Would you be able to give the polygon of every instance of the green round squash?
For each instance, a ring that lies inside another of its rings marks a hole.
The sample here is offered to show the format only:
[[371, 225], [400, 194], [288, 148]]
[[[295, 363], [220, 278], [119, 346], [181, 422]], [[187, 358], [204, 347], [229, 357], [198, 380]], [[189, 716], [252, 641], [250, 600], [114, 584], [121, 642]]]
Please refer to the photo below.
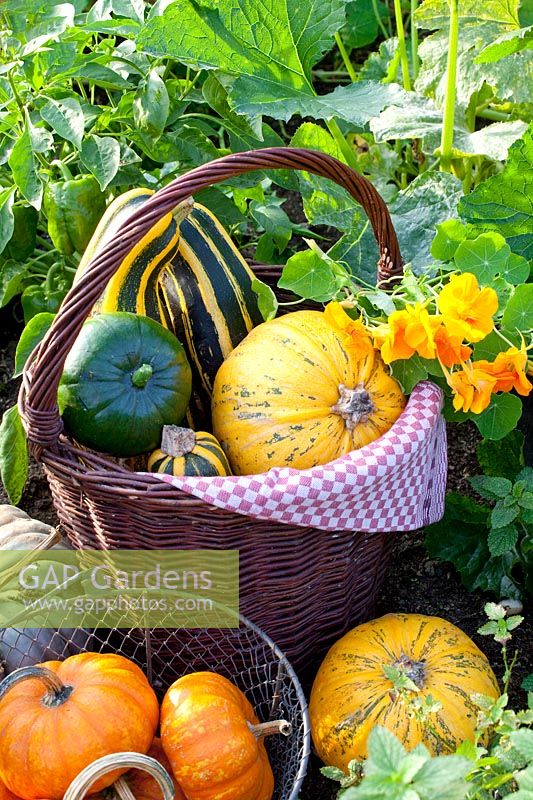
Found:
[[114, 312], [99, 315], [88, 320], [85, 324], [66, 360], [59, 390], [58, 400], [65, 426], [72, 437], [88, 447], [117, 456], [133, 456], [154, 449], [159, 443], [164, 425], [179, 424], [185, 415], [191, 392], [191, 369], [182, 346], [173, 334], [151, 319], [128, 312]]

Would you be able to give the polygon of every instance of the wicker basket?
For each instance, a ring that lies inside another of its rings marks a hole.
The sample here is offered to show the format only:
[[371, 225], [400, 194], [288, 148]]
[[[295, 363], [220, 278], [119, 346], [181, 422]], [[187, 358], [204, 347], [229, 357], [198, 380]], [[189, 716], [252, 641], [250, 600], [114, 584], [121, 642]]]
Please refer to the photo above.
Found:
[[[392, 542], [388, 533], [332, 532], [288, 524], [274, 524], [216, 508], [151, 476], [125, 470], [111, 460], [79, 447], [64, 435], [57, 405], [57, 389], [66, 356], [93, 306], [126, 253], [164, 214], [200, 189], [256, 169], [302, 169], [334, 180], [362, 205], [369, 217], [379, 248], [378, 278], [382, 283], [402, 274], [402, 262], [394, 228], [382, 198], [368, 181], [337, 160], [323, 153], [289, 148], [273, 148], [227, 156], [200, 167], [173, 181], [146, 201], [92, 263], [79, 282], [70, 290], [51, 328], [24, 372], [19, 405], [33, 455], [44, 464], [57, 512], [71, 543], [78, 548], [146, 548], [239, 549], [241, 609], [273, 637], [297, 666], [319, 658], [335, 638], [370, 615], [385, 572]], [[274, 284], [275, 272], [271, 268], [260, 275]]]
[[[286, 657], [272, 640], [250, 621], [241, 616], [235, 623], [240, 626], [230, 629], [166, 631], [134, 630], [96, 630], [88, 634], [87, 644], [81, 648], [79, 637], [66, 642], [59, 630], [48, 646], [48, 658], [61, 660], [81, 650], [118, 653], [132, 659], [144, 671], [160, 700], [170, 685], [178, 678], [187, 673], [204, 670], [220, 673], [235, 683], [248, 697], [260, 721], [283, 719], [291, 724], [289, 736], [270, 736], [265, 741], [275, 778], [275, 791], [273, 800], [296, 800], [306, 772], [311, 745], [309, 721], [306, 700], [297, 676]], [[20, 634], [20, 646], [14, 641], [9, 649], [1, 647], [6, 660], [15, 654], [26, 655], [31, 630], [27, 629]]]

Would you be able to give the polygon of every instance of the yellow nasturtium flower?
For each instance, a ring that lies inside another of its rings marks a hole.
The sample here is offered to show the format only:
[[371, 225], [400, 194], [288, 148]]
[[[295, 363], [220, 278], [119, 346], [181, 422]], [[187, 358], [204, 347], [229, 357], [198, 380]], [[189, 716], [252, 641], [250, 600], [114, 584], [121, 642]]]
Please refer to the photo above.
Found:
[[511, 347], [507, 351], [499, 353], [496, 357], [494, 362], [483, 361], [475, 362], [479, 367], [487, 372], [496, 379], [496, 384], [493, 391], [509, 392], [514, 389], [519, 394], [523, 396], [527, 396], [533, 388], [533, 384], [528, 379], [526, 375], [527, 363], [527, 353], [525, 349], [520, 350], [515, 347]]
[[464, 273], [459, 275], [452, 275], [449, 281], [441, 291], [437, 299], [438, 309], [445, 318], [447, 328], [451, 331], [455, 330], [461, 337], [472, 343], [479, 342], [493, 330], [494, 326], [493, 317], [498, 307], [498, 298], [496, 292], [491, 288], [480, 288], [476, 277], [470, 273]]
[[369, 334], [368, 330], [360, 320], [351, 318], [339, 302], [331, 301], [324, 310], [327, 322], [334, 328], [344, 334], [343, 340], [345, 347], [355, 353], [357, 357], [364, 358], [373, 347], [372, 341]]
[[465, 363], [461, 369], [447, 375], [447, 380], [454, 394], [453, 403], [455, 410], [466, 412], [471, 411], [478, 414], [485, 410], [490, 403], [491, 397], [496, 385], [496, 378], [486, 371], [482, 369], [475, 362], [471, 364]]
[[424, 358], [433, 359], [437, 354], [434, 334], [440, 323], [439, 319], [434, 316], [430, 316], [426, 308], [420, 302], [413, 306], [407, 306], [404, 310], [394, 312], [389, 316], [387, 324], [378, 327], [372, 332], [376, 346], [380, 347], [383, 360], [388, 364], [396, 360], [409, 358], [416, 353]]

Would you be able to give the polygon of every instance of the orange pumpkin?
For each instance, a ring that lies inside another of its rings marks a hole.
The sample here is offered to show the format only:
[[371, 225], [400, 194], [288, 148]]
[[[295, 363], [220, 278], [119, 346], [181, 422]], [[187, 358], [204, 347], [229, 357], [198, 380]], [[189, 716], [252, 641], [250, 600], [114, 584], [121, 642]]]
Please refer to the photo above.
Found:
[[0, 779], [0, 800], [19, 800], [5, 785]]
[[[159, 717], [157, 698], [140, 668], [124, 657], [112, 654], [83, 653], [72, 656], [63, 662], [51, 661], [35, 667], [25, 667], [10, 674], [0, 685], [0, 778], [11, 792], [24, 800], [34, 800], [45, 797], [51, 800], [60, 800], [71, 782], [88, 764], [105, 755], [122, 751], [147, 752], [153, 740]], [[112, 784], [125, 770], [117, 770], [106, 775], [90, 789], [93, 793]]]
[[[161, 790], [156, 780], [148, 773], [140, 769], [135, 769], [127, 773], [125, 779], [136, 800], [161, 800]], [[174, 785], [174, 789], [175, 793], [174, 800], [187, 800], [172, 772], [171, 766], [163, 749], [160, 739], [155, 738], [147, 754], [156, 760], [166, 769], [170, 776]]]
[[170, 687], [163, 701], [161, 711], [161, 740], [173, 772], [188, 800], [270, 800], [274, 787], [274, 780], [265, 747], [260, 737], [266, 733], [283, 732], [283, 723], [266, 723], [260, 726], [251, 705], [243, 693], [226, 678], [212, 672], [199, 672], [183, 676]]
[[[346, 770], [352, 759], [364, 759], [367, 754], [367, 738], [372, 728], [378, 724], [392, 731], [409, 750], [421, 742], [434, 754], [453, 751], [462, 740], [472, 740], [476, 724], [477, 708], [470, 698], [473, 693], [480, 693], [496, 699], [499, 695], [497, 681], [487, 659], [467, 635], [454, 625], [440, 618], [414, 614], [391, 614], [358, 626], [336, 642], [325, 657], [313, 684], [309, 707], [313, 742], [320, 757], [325, 763]], [[418, 688], [416, 695], [423, 701], [428, 695], [441, 704], [441, 710], [431, 714], [429, 725], [412, 717], [407, 701], [382, 670], [385, 665], [392, 666], [406, 673]]]
[[348, 347], [346, 334], [329, 323], [325, 313], [318, 311], [298, 311], [259, 325], [229, 354], [216, 375], [212, 405], [214, 434], [219, 440], [235, 475], [263, 473], [272, 467], [290, 467], [304, 469], [329, 462], [376, 439], [390, 428], [404, 408], [405, 398], [398, 384], [387, 371], [377, 350], [371, 347]]

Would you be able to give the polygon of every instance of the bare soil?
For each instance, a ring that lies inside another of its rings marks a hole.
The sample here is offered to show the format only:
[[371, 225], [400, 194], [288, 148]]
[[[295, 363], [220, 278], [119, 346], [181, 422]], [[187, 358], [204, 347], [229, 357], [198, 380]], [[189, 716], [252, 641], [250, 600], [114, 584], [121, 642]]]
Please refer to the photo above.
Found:
[[[404, 534], [395, 534], [395, 547], [375, 615], [397, 611], [441, 616], [462, 628], [487, 655], [497, 675], [503, 674], [499, 646], [476, 632], [484, 620], [483, 607], [489, 598], [479, 593], [470, 593], [462, 586], [452, 566], [429, 559], [425, 550], [423, 530]], [[12, 378], [16, 342], [22, 328], [17, 304], [13, 304], [0, 312], [0, 414], [16, 401], [19, 381]], [[468, 476], [478, 472], [475, 450], [479, 437], [475, 428], [469, 425], [449, 426], [448, 436], [449, 444], [449, 490], [468, 492]], [[532, 641], [533, 625], [526, 608], [526, 620], [516, 632], [514, 643], [519, 653], [511, 688], [511, 702], [517, 708], [525, 703], [525, 693], [519, 686], [524, 677], [533, 671]], [[39, 466], [33, 463], [30, 470], [30, 477], [20, 506], [34, 517], [53, 524], [56, 519], [46, 481]], [[301, 795], [302, 800], [333, 800], [336, 793], [335, 785], [320, 775], [318, 760], [314, 756]], [[0, 502], [8, 501], [0, 485]]]

